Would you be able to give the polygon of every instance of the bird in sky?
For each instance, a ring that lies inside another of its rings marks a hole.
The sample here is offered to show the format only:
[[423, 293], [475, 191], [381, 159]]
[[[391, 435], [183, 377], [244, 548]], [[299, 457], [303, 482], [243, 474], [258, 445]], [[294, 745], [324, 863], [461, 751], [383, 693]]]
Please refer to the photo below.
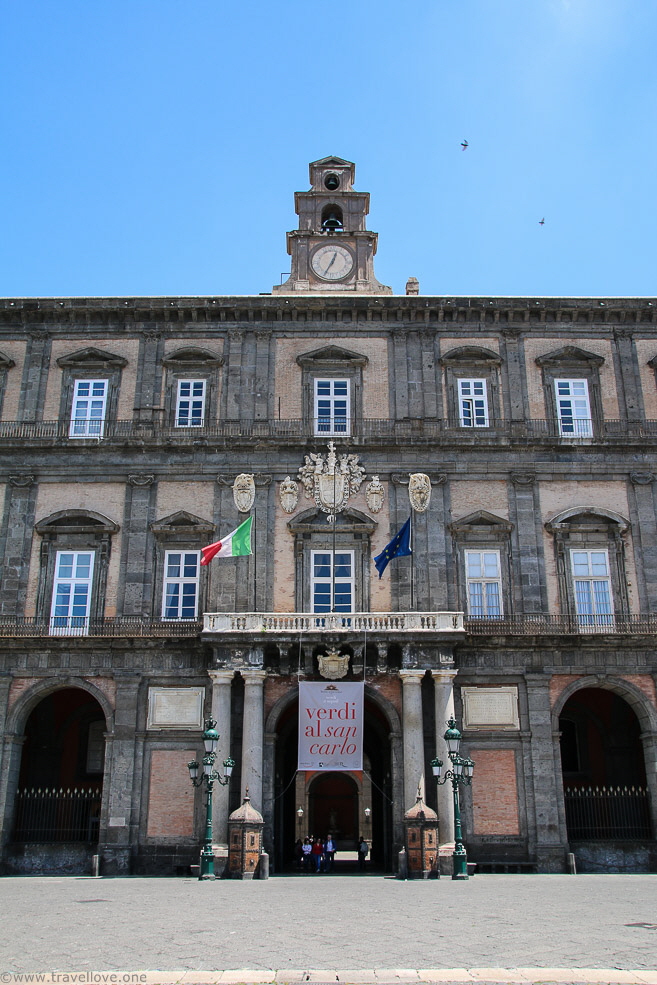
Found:
[[545, 223], [545, 218], [543, 217], [540, 221], [539, 219], [539, 223], [542, 227]]
[[466, 138], [461, 143], [462, 150], [464, 151], [468, 148], [469, 144]]

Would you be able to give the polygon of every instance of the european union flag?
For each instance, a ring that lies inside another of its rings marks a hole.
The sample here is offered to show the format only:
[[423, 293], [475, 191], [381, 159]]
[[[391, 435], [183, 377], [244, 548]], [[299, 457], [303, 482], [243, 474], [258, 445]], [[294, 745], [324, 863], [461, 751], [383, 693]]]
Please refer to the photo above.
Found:
[[388, 564], [393, 558], [411, 555], [412, 551], [410, 546], [411, 526], [411, 517], [408, 518], [399, 531], [387, 545], [379, 555], [374, 558], [374, 562], [379, 574], [379, 579], [381, 578], [384, 571]]

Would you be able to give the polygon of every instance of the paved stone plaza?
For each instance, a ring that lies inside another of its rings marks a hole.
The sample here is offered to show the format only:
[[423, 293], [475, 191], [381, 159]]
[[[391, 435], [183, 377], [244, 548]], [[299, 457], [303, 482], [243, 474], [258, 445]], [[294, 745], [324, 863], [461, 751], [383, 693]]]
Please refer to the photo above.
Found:
[[186, 878], [116, 879], [61, 877], [5, 878], [0, 880], [2, 928], [0, 983], [20, 981], [17, 972], [164, 971], [141, 978], [147, 983], [180, 981], [186, 971], [209, 972], [185, 976], [185, 982], [286, 981], [607, 981], [657, 985], [657, 875], [544, 875], [481, 875], [461, 884], [450, 880], [403, 882], [377, 877], [317, 876], [248, 882], [230, 881], [203, 883]]

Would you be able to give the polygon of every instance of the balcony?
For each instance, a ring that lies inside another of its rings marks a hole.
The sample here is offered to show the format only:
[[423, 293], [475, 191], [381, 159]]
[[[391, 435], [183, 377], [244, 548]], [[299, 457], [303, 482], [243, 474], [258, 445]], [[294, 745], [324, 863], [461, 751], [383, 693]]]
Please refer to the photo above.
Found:
[[536, 613], [492, 618], [465, 617], [464, 626], [467, 635], [484, 636], [540, 636], [597, 635], [604, 634], [613, 636], [648, 635], [657, 634], [657, 614], [587, 615], [552, 615]]
[[535, 442], [561, 445], [620, 444], [643, 444], [647, 441], [657, 441], [657, 420], [629, 421], [618, 420], [561, 422], [554, 420], [497, 421], [486, 427], [463, 427], [445, 419], [369, 419], [350, 422], [350, 432], [316, 433], [311, 420], [227, 420], [208, 422], [196, 427], [177, 427], [156, 422], [122, 421], [105, 421], [100, 436], [70, 437], [70, 421], [0, 422], [0, 445], [64, 446], [68, 448], [104, 445], [116, 446], [123, 445], [181, 447], [204, 445], [233, 448], [264, 440], [279, 444], [317, 443], [332, 438], [351, 445], [380, 444], [496, 445]]
[[66, 637], [68, 641], [73, 637], [91, 638], [110, 637], [131, 639], [138, 638], [182, 638], [199, 637], [202, 625], [199, 620], [190, 621], [150, 620], [139, 617], [120, 617], [100, 619], [86, 619], [69, 626], [55, 625], [49, 620], [35, 618], [2, 616], [0, 620], [0, 638], [51, 638]]
[[366, 633], [374, 635], [395, 636], [461, 638], [464, 632], [462, 612], [372, 612], [350, 613], [205, 613], [203, 619], [203, 636], [240, 636], [251, 634], [262, 638], [270, 635], [276, 637], [303, 634], [318, 636], [329, 634], [346, 637]]

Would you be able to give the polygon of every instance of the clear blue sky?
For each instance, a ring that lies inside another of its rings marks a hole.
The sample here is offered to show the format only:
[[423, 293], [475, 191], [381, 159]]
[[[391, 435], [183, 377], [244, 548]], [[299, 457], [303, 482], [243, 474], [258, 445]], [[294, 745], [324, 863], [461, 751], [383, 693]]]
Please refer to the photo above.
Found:
[[0, 0], [0, 187], [0, 295], [55, 295], [256, 294], [270, 289], [289, 268], [284, 232], [296, 226], [292, 193], [308, 188], [308, 162], [334, 153], [357, 163], [356, 188], [371, 191], [370, 227], [379, 232], [376, 276], [401, 294], [409, 274], [419, 277], [422, 294], [648, 295], [657, 293], [657, 0], [283, 0]]

